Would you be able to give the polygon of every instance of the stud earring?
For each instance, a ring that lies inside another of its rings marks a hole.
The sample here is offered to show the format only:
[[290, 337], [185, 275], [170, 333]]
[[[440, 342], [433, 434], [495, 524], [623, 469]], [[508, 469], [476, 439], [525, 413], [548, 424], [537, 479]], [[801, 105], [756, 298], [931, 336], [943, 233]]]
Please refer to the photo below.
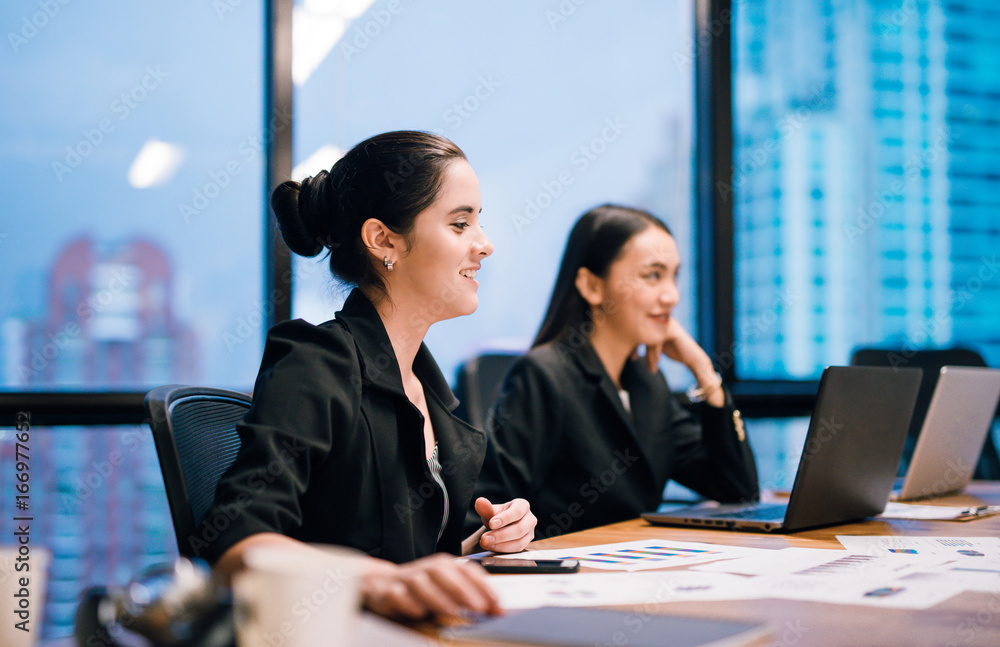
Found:
[[390, 260], [389, 259], [388, 257], [384, 257], [384, 264], [386, 268], [389, 272], [393, 271], [393, 266], [394, 262]]

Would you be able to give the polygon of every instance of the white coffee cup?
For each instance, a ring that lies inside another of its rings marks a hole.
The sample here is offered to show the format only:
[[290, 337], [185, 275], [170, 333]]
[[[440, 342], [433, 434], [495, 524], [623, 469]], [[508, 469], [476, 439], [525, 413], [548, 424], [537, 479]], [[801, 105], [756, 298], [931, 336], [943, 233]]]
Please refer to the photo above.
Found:
[[50, 558], [49, 552], [43, 548], [22, 546], [0, 546], [0, 606], [3, 610], [0, 623], [0, 644], [4, 647], [32, 647], [38, 643], [42, 630], [47, 571]]
[[307, 550], [277, 546], [257, 546], [247, 550], [244, 559], [246, 568], [234, 577], [233, 588], [236, 611], [237, 644], [241, 647], [345, 647], [353, 644], [352, 639], [360, 608], [360, 578], [366, 558], [359, 552], [344, 548], [314, 545]]

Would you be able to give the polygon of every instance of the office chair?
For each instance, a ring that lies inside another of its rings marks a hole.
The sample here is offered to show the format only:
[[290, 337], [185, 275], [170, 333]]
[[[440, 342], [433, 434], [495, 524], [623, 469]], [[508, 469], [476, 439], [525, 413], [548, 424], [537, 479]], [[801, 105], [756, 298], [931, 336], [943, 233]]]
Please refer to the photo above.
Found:
[[251, 397], [245, 394], [221, 389], [189, 386], [168, 385], [153, 389], [146, 395], [144, 403], [160, 464], [180, 554], [186, 557], [197, 557], [198, 551], [191, 541], [204, 516], [214, 502], [216, 485], [224, 473], [236, 458], [241, 442], [235, 428], [250, 407]]
[[[953, 366], [987, 367], [986, 362], [976, 351], [962, 348], [927, 350], [909, 350], [886, 348], [863, 348], [855, 350], [851, 358], [851, 365], [902, 367], [917, 367], [923, 369], [923, 375], [915, 407], [898, 472], [898, 476], [904, 476], [908, 467], [942, 367]], [[1000, 457], [992, 437], [992, 433], [988, 433], [973, 475], [974, 479], [1000, 480]]]
[[490, 408], [499, 395], [503, 380], [514, 361], [520, 357], [519, 353], [494, 352], [482, 354], [469, 360], [461, 365], [458, 370], [455, 393], [461, 403], [455, 413], [471, 425], [480, 429], [484, 429], [487, 414]]

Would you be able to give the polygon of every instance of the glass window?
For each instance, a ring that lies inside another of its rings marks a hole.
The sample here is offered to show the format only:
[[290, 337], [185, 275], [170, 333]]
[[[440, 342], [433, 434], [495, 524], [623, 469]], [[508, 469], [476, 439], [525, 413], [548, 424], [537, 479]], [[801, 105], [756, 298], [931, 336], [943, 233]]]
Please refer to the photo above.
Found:
[[[692, 62], [693, 18], [691, 2], [634, 1], [626, 4], [506, 2], [502, 4], [442, 0], [430, 6], [393, 1], [325, 2], [296, 2], [294, 24], [295, 142], [296, 177], [301, 177], [329, 167], [345, 149], [370, 136], [387, 130], [412, 129], [440, 132], [461, 146], [480, 177], [483, 197], [483, 222], [496, 250], [480, 272], [480, 305], [476, 314], [432, 326], [426, 340], [445, 373], [452, 376], [458, 364], [485, 347], [527, 349], [540, 323], [570, 226], [583, 212], [602, 203], [615, 202], [647, 208], [669, 223], [682, 252], [681, 303], [675, 314], [694, 333], [695, 303], [691, 268], [695, 266], [691, 236], [693, 66]], [[293, 315], [317, 322], [331, 318], [345, 295], [332, 284], [325, 260], [296, 261]]]
[[261, 351], [263, 108], [262, 79], [263, 37], [262, 10], [252, 3], [131, 3], [118, 0], [94, 6], [67, 2], [5, 3], [0, 10], [4, 39], [0, 80], [6, 98], [0, 108], [0, 177], [5, 203], [0, 229], [0, 252], [5, 280], [0, 281], [0, 385], [7, 389], [32, 390], [55, 388], [137, 390], [173, 381], [248, 388], [253, 382]]
[[734, 173], [736, 284], [735, 294], [738, 376], [751, 379], [816, 378], [825, 365], [847, 363], [854, 348], [874, 345], [909, 348], [961, 345], [977, 349], [990, 365], [1000, 365], [1000, 265], [995, 254], [1000, 245], [1000, 229], [995, 216], [1000, 178], [1000, 125], [997, 121], [1000, 43], [1000, 13], [992, 4], [976, 1], [851, 0], [847, 2], [792, 3], [775, 0], [748, 0], [734, 3], [733, 55]]
[[[49, 638], [73, 635], [74, 617], [82, 590], [90, 586], [124, 585], [145, 567], [170, 561], [177, 556], [176, 541], [151, 432], [146, 426], [30, 428], [29, 452], [31, 477], [28, 504], [30, 546], [32, 551], [46, 550], [51, 554], [46, 585], [42, 637]], [[0, 432], [0, 492], [13, 496], [15, 485], [16, 431], [11, 427]], [[1, 544], [9, 544], [15, 530], [11, 506], [5, 505], [0, 520]]]
[[[207, 2], [136, 3], [132, 2], [70, 3], [64, 0], [0, 5], [3, 45], [0, 49], [0, 84], [5, 96], [0, 111], [0, 183], [5, 200], [0, 225], [0, 387], [10, 390], [140, 390], [175, 381], [249, 390], [260, 361], [264, 323], [262, 315], [263, 119], [263, 13], [258, 3]], [[145, 566], [171, 559], [177, 552], [159, 468], [148, 427], [32, 428], [32, 547], [52, 552], [42, 637], [70, 636], [80, 591], [86, 586], [123, 584]], [[0, 429], [0, 465], [14, 465], [12, 429]], [[3, 502], [0, 535], [11, 538], [9, 503]], [[0, 492], [13, 492], [12, 470], [0, 471]]]

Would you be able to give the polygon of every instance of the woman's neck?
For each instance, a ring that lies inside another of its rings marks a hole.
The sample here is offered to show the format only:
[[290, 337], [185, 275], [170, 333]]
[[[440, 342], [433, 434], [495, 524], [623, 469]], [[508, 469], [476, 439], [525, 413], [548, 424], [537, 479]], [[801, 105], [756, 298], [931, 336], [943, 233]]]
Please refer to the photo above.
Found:
[[594, 331], [590, 337], [590, 342], [616, 388], [621, 389], [621, 377], [625, 364], [634, 353], [637, 346], [624, 339], [606, 324], [596, 324]]
[[399, 300], [392, 302], [386, 298], [382, 298], [377, 301], [373, 300], [385, 329], [400, 369], [401, 376], [404, 386], [416, 379], [413, 372], [414, 359], [429, 328], [430, 323], [425, 314], [421, 314], [419, 308], [410, 306], [406, 303]]

